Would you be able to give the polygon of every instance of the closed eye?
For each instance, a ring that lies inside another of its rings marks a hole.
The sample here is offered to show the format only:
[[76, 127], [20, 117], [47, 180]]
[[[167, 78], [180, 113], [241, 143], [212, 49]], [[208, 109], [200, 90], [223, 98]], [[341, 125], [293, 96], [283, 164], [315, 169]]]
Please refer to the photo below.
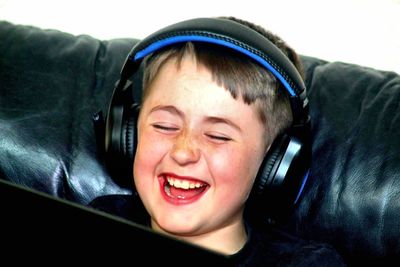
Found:
[[221, 141], [231, 141], [234, 139], [225, 136], [212, 134], [206, 134], [206, 136], [214, 140]]
[[167, 132], [171, 132], [179, 130], [179, 128], [177, 127], [164, 125], [162, 124], [152, 124], [152, 125], [155, 129]]

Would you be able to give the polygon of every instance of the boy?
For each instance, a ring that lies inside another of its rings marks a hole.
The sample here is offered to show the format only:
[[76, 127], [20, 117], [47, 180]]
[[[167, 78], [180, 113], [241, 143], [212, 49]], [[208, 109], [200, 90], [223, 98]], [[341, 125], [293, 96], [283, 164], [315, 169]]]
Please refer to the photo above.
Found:
[[[193, 41], [167, 46], [148, 55], [144, 61], [143, 93], [141, 106], [137, 121], [137, 142], [133, 165], [134, 182], [140, 201], [122, 195], [101, 197], [91, 202], [92, 206], [148, 225], [154, 230], [230, 256], [237, 266], [343, 266], [340, 256], [329, 246], [298, 239], [271, 229], [254, 229], [244, 216], [245, 206], [262, 163], [275, 138], [289, 128], [293, 121], [289, 97], [283, 91], [274, 75], [246, 55], [218, 45]], [[265, 36], [279, 48], [301, 72], [301, 66], [296, 53], [279, 38], [250, 23], [230, 17], [224, 18], [249, 27]], [[144, 214], [140, 211], [142, 203], [145, 210]]]

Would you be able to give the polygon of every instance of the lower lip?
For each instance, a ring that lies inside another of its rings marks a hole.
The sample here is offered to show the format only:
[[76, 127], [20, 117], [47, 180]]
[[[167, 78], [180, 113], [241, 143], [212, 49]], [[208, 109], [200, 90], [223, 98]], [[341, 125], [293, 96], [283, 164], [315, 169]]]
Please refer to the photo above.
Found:
[[160, 190], [161, 194], [166, 201], [171, 204], [176, 205], [185, 205], [193, 203], [199, 200], [205, 193], [208, 189], [209, 188], [205, 188], [204, 191], [197, 195], [193, 197], [188, 199], [184, 199], [174, 198], [170, 196], [165, 192], [164, 187], [165, 187], [167, 182], [165, 178], [164, 180], [164, 177], [159, 177]]

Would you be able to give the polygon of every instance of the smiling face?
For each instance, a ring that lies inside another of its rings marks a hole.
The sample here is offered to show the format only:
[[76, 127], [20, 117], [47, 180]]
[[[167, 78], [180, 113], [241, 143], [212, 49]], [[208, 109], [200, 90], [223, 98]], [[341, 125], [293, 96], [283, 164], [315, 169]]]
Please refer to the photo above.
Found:
[[186, 55], [178, 68], [174, 59], [168, 60], [151, 83], [141, 109], [138, 121], [138, 143], [134, 163], [134, 176], [136, 188], [151, 218], [151, 228], [208, 247], [227, 253], [226, 249], [215, 247], [221, 245], [234, 250], [239, 248], [244, 244], [245, 238], [243, 215], [244, 206], [250, 192], [259, 167], [266, 152], [265, 127], [259, 118], [255, 104], [247, 105], [239, 98], [235, 100], [228, 91], [214, 82], [210, 71]]

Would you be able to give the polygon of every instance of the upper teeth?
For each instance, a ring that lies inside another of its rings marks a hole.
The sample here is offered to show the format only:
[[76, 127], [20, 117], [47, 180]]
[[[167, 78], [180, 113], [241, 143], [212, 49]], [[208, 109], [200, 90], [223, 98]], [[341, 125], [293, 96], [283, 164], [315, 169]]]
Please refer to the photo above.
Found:
[[186, 189], [190, 189], [199, 188], [203, 185], [199, 182], [193, 182], [186, 180], [181, 180], [169, 177], [167, 179], [169, 185], [177, 188]]

